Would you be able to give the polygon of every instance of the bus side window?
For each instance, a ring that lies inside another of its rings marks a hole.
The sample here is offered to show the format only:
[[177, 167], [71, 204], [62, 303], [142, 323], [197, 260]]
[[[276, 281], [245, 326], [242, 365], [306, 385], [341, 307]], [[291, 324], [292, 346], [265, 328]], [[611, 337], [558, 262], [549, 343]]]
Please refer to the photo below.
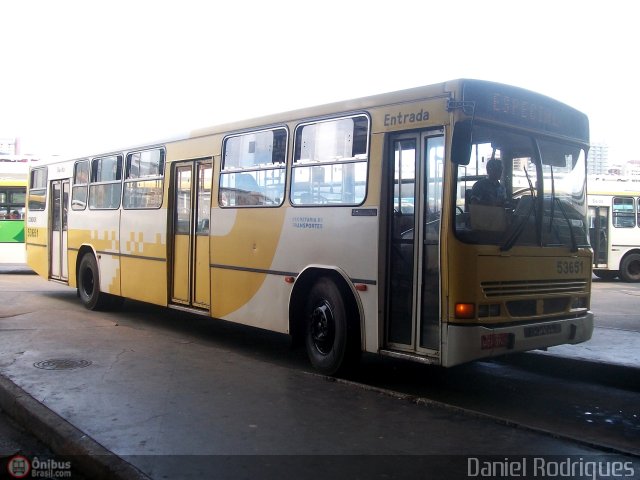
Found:
[[162, 197], [164, 176], [165, 158], [165, 151], [161, 148], [128, 153], [126, 157], [123, 194], [123, 209], [151, 209], [160, 208], [162, 204]]
[[320, 121], [298, 125], [295, 135], [295, 150], [291, 184], [291, 202], [295, 205], [358, 205], [364, 202], [367, 189], [369, 118], [364, 115]]
[[100, 157], [92, 159], [90, 180], [89, 199], [90, 208], [95, 209], [119, 209], [120, 203], [123, 155], [111, 155], [106, 157]]
[[88, 191], [87, 191], [89, 179], [89, 164], [88, 160], [80, 160], [74, 166], [74, 175], [72, 191], [72, 195], [71, 208], [74, 210], [83, 210], [86, 208]]
[[612, 218], [614, 227], [619, 228], [632, 228], [636, 226], [634, 198], [632, 197], [614, 197], [613, 200]]
[[272, 129], [246, 133], [227, 137], [224, 141], [219, 189], [220, 189], [219, 206], [226, 207], [249, 206], [279, 206], [283, 203], [288, 132], [285, 128], [279, 127]]
[[31, 169], [30, 176], [30, 185], [28, 203], [29, 210], [36, 211], [42, 211], [45, 209], [46, 201], [47, 173], [48, 174], [47, 168], [44, 167], [40, 168]]

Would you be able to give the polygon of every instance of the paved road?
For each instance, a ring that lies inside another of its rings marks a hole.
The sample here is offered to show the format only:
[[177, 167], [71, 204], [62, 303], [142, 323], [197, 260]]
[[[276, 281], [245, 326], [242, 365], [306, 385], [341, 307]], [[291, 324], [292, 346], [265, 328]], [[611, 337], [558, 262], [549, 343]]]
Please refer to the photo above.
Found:
[[[444, 401], [418, 401], [412, 392], [369, 390], [355, 384], [332, 382], [310, 372], [303, 353], [288, 350], [285, 337], [128, 301], [121, 313], [92, 313], [82, 309], [73, 290], [30, 276], [0, 276], [0, 372], [63, 418], [153, 478], [199, 478], [212, 469], [228, 478], [260, 477], [296, 474], [305, 478], [325, 478], [330, 469], [381, 478], [403, 466], [407, 478], [429, 471], [442, 478], [465, 478], [468, 457], [482, 455], [514, 456], [573, 455], [577, 458], [611, 459], [632, 463], [640, 474], [639, 459], [622, 455], [607, 456], [611, 450], [591, 447], [528, 428], [513, 428], [519, 419], [502, 421], [448, 406], [453, 393], [491, 407], [508, 400], [516, 412], [540, 415], [558, 405], [550, 394], [545, 402], [546, 376], [514, 369], [490, 362], [467, 366], [450, 376], [428, 377], [434, 370], [413, 364], [406, 369], [414, 376], [411, 386], [437, 392], [450, 391]], [[556, 418], [588, 414], [583, 408], [602, 398], [599, 387], [574, 381], [560, 390], [568, 402], [580, 395], [579, 412], [562, 409]], [[637, 392], [613, 392], [610, 400], [637, 401]], [[393, 378], [399, 363], [384, 360], [382, 367]], [[36, 368], [65, 365], [60, 360], [86, 361], [73, 368]], [[595, 417], [602, 428], [613, 418], [608, 411]], [[632, 442], [639, 424], [632, 417], [628, 431]], [[554, 381], [557, 386], [567, 382], [563, 378]], [[530, 391], [521, 390], [528, 384], [534, 385]], [[186, 454], [204, 455], [195, 460]]]
[[605, 281], [598, 279], [594, 279], [592, 289], [592, 309], [596, 316], [595, 318], [596, 326], [607, 328], [613, 328], [637, 332], [640, 332], [640, 283], [629, 283], [619, 280]]

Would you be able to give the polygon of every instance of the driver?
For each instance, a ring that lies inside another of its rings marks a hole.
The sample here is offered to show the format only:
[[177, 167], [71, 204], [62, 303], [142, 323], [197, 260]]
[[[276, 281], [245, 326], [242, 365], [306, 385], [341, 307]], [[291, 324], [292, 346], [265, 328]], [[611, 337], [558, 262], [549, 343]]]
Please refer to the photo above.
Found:
[[487, 163], [486, 168], [488, 176], [476, 182], [473, 187], [470, 196], [470, 204], [476, 204], [494, 206], [504, 206], [507, 199], [505, 187], [501, 184], [500, 179], [503, 171], [502, 162], [492, 157]]

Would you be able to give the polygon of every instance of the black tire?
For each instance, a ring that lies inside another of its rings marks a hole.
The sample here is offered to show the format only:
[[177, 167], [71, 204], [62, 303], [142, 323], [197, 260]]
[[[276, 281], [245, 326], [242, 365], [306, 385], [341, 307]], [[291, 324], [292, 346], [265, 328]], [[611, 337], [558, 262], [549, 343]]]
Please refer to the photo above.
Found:
[[92, 254], [85, 254], [81, 260], [78, 271], [78, 290], [80, 298], [86, 309], [93, 310], [99, 310], [104, 308], [108, 302], [107, 294], [100, 292], [99, 273], [97, 262], [95, 258]]
[[594, 270], [593, 272], [595, 276], [603, 280], [612, 280], [618, 277], [619, 273], [618, 271], [606, 270]]
[[326, 277], [318, 280], [311, 290], [305, 308], [305, 343], [308, 356], [314, 368], [326, 375], [334, 375], [344, 371], [353, 365], [359, 351], [359, 338], [356, 337], [357, 329], [350, 325], [343, 295], [337, 285]]
[[619, 274], [622, 279], [627, 282], [640, 282], [640, 254], [634, 253], [624, 257], [623, 261], [621, 262], [621, 266]]

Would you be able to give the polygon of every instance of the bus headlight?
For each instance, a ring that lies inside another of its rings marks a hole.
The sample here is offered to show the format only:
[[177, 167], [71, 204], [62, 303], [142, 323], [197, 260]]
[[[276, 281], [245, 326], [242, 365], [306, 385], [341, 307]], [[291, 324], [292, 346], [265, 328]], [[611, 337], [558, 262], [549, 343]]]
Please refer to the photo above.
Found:
[[500, 304], [484, 304], [478, 306], [478, 317], [499, 317], [501, 309], [500, 308]]
[[584, 309], [588, 308], [587, 301], [587, 297], [574, 297], [572, 301], [571, 308], [572, 309]]

